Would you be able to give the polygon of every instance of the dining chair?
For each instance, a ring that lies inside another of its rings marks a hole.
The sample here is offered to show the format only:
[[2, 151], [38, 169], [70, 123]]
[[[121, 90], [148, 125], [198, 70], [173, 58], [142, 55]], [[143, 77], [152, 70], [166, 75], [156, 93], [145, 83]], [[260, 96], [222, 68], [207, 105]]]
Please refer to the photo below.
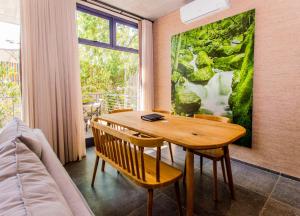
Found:
[[[95, 118], [92, 122], [92, 127], [96, 149], [95, 147], [96, 158], [91, 186], [94, 187], [95, 180], [99, 159], [100, 157], [102, 160], [102, 164], [106, 162], [125, 176], [134, 183], [148, 190], [147, 213], [148, 216], [152, 216], [153, 194], [154, 189], [164, 187], [174, 183], [175, 192], [180, 215], [182, 214], [179, 185], [179, 181], [182, 176], [182, 172], [178, 169], [171, 166], [161, 161], [161, 147], [163, 144], [163, 139], [159, 137], [146, 137], [135, 136], [129, 133], [125, 130], [119, 130], [103, 123], [102, 119]], [[144, 148], [149, 148], [147, 147], [156, 148], [156, 157], [153, 157], [144, 153]]]
[[[169, 111], [157, 109], [154, 109], [151, 111], [164, 114], [171, 114], [171, 112]], [[172, 145], [170, 142], [167, 142], [169, 147], [170, 155], [172, 163], [174, 162], [173, 156]]]
[[[209, 159], [213, 161], [213, 166], [214, 186], [214, 200], [217, 201], [218, 199], [217, 178], [217, 162], [220, 161], [221, 165], [224, 182], [227, 183], [226, 178], [226, 174], [224, 162], [225, 157], [224, 152], [222, 148], [215, 148], [217, 149], [199, 150], [193, 150], [193, 153], [200, 156], [200, 172], [202, 175], [203, 171], [203, 158], [205, 158]], [[226, 117], [203, 114], [194, 114], [194, 118], [211, 120], [226, 123], [230, 123], [230, 119]], [[185, 168], [184, 170], [184, 179], [185, 177]]]
[[133, 111], [133, 109], [131, 108], [126, 108], [122, 109], [115, 109], [110, 111], [109, 113], [111, 114], [115, 113], [126, 112]]

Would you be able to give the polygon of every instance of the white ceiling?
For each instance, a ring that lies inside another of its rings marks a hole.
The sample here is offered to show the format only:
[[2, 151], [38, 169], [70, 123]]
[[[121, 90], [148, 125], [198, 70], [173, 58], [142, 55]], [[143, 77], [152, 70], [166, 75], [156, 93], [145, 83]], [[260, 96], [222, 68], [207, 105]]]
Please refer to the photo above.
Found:
[[138, 15], [151, 20], [155, 20], [158, 18], [168, 14], [178, 9], [182, 6], [189, 2], [191, 2], [191, 0], [99, 0], [101, 1], [124, 10]]

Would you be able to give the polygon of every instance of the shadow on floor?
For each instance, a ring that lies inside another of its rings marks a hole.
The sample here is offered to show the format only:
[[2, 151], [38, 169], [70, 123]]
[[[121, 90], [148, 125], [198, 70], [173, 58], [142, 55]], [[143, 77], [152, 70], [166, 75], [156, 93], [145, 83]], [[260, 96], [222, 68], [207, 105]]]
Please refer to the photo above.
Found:
[[[204, 170], [201, 176], [199, 169], [200, 162], [197, 156], [195, 156], [195, 215], [221, 215], [254, 216], [258, 215], [267, 216], [278, 216], [282, 215], [289, 216], [300, 216], [300, 182], [293, 180], [265, 171], [232, 160], [232, 167], [235, 186], [236, 199], [231, 201], [229, 191], [226, 184], [224, 184], [221, 171], [218, 177], [219, 182], [218, 186], [219, 198], [218, 202], [213, 202], [213, 190], [212, 165], [210, 161], [204, 159]], [[93, 212], [98, 216], [102, 215], [117, 216], [128, 215], [133, 216], [146, 215], [147, 194], [146, 189], [137, 186], [118, 173], [108, 165], [104, 174], [98, 169], [94, 188], [90, 187], [95, 158], [94, 148], [88, 148], [86, 158], [79, 162], [71, 163], [65, 166], [69, 174], [87, 201]], [[173, 184], [168, 187], [154, 190], [154, 199], [153, 216], [161, 215], [165, 216], [178, 215]], [[183, 170], [185, 153], [180, 147], [173, 145], [174, 158], [175, 162], [173, 165]], [[169, 148], [163, 148], [162, 153], [162, 160], [170, 164]], [[184, 209], [185, 193], [185, 189], [180, 181], [181, 195]], [[150, 150], [148, 154], [156, 154]]]

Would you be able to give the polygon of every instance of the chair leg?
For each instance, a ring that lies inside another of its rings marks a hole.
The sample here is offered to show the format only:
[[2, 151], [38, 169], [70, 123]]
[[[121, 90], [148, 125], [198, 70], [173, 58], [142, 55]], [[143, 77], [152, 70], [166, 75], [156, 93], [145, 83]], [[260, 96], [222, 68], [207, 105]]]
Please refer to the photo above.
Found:
[[94, 187], [94, 183], [95, 179], [98, 166], [99, 158], [99, 156], [96, 156], [96, 161], [95, 162], [93, 174], [91, 186]]
[[218, 194], [217, 183], [218, 185], [217, 178], [217, 161], [215, 160], [213, 160], [213, 168], [214, 184], [214, 199], [216, 202], [218, 198]]
[[147, 216], [152, 216], [153, 201], [153, 189], [148, 189], [148, 194], [147, 209]]
[[224, 158], [221, 159], [221, 163], [223, 178], [225, 183], [227, 183], [226, 178], [226, 174], [224, 162]]
[[181, 216], [183, 215], [181, 203], [180, 192], [179, 186], [179, 182], [177, 182], [179, 181], [175, 182], [174, 187], [175, 185], [175, 190], [177, 203], [180, 216]]
[[185, 185], [186, 175], [186, 158], [185, 161], [184, 166], [183, 179], [183, 185]]
[[203, 172], [203, 158], [204, 157], [200, 156], [200, 172], [201, 176]]
[[103, 159], [102, 162], [101, 171], [104, 172], [105, 170], [105, 161]]
[[172, 148], [172, 146], [170, 142], [168, 142], [170, 154], [172, 163], [174, 162]]

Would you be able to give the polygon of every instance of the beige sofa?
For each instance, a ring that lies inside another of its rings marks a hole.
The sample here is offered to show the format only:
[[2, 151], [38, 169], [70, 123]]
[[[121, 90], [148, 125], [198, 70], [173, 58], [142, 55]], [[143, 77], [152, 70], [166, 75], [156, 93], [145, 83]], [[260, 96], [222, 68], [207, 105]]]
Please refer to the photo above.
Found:
[[48, 171], [55, 181], [59, 187], [73, 214], [80, 216], [85, 216], [94, 215], [84, 198], [62, 165], [53, 151], [50, 145], [42, 132], [38, 129], [34, 129], [34, 132], [40, 139], [42, 147], [42, 155], [41, 159]]
[[37, 129], [31, 129], [18, 119], [13, 119], [0, 133], [0, 215], [16, 215], [14, 216], [40, 215], [87, 216], [94, 215], [83, 197], [58, 159], [41, 130]]

